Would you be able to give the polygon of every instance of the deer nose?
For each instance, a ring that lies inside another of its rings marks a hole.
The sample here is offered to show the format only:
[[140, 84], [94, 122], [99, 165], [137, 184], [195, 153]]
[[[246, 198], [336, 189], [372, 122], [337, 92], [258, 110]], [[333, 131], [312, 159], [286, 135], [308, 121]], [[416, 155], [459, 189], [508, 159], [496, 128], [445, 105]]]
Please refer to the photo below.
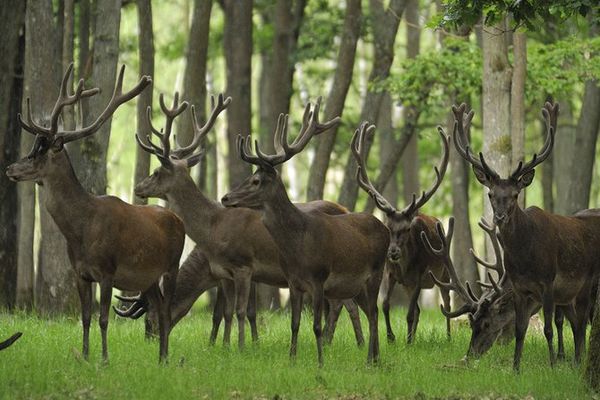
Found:
[[228, 194], [227, 194], [223, 196], [221, 200], [221, 203], [226, 206], [230, 199]]
[[388, 252], [388, 258], [392, 261], [397, 261], [400, 257], [400, 252], [398, 248], [391, 248]]
[[506, 218], [506, 214], [494, 214], [494, 220], [496, 223], [500, 223], [504, 222]]

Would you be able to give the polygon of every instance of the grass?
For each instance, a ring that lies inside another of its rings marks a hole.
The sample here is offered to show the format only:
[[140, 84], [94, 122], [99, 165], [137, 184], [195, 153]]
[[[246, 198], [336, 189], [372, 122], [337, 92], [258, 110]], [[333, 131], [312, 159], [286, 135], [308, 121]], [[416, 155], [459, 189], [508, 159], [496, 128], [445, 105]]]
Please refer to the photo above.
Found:
[[[236, 344], [227, 349], [220, 342], [214, 347], [208, 346], [211, 315], [196, 310], [194, 315], [183, 320], [171, 334], [170, 363], [166, 366], [158, 366], [158, 343], [143, 339], [143, 321], [126, 321], [111, 318], [109, 326], [109, 347], [110, 363], [106, 365], [101, 362], [99, 329], [95, 320], [91, 332], [90, 360], [86, 363], [81, 356], [81, 330], [79, 321], [75, 318], [48, 320], [22, 314], [12, 315], [0, 314], [0, 339], [18, 330], [24, 332], [23, 337], [10, 348], [0, 353], [0, 399], [93, 399], [116, 398], [128, 399], [151, 398], [209, 399], [218, 398], [260, 399], [285, 398], [316, 399], [331, 398], [355, 399], [372, 398], [488, 398], [567, 399], [594, 398], [581, 381], [580, 371], [567, 361], [552, 369], [548, 366], [546, 345], [543, 336], [533, 333], [528, 334], [520, 376], [512, 372], [512, 345], [497, 345], [481, 360], [466, 365], [461, 360], [468, 345], [470, 330], [463, 326], [455, 326], [452, 341], [446, 339], [443, 319], [438, 312], [423, 312], [415, 343], [408, 347], [401, 338], [393, 345], [385, 341], [383, 318], [380, 318], [381, 362], [376, 367], [366, 365], [366, 349], [357, 349], [347, 315], [341, 316], [333, 345], [325, 349], [325, 365], [321, 370], [317, 367], [315, 345], [309, 315], [303, 315], [297, 361], [293, 363], [288, 359], [289, 329], [289, 315], [285, 313], [260, 313], [259, 318], [260, 343], [239, 351]], [[404, 310], [396, 310], [393, 316], [398, 339], [405, 336]], [[572, 355], [572, 338], [566, 329], [567, 355]], [[363, 317], [363, 327], [366, 333], [366, 322]], [[234, 325], [233, 337], [238, 338]]]

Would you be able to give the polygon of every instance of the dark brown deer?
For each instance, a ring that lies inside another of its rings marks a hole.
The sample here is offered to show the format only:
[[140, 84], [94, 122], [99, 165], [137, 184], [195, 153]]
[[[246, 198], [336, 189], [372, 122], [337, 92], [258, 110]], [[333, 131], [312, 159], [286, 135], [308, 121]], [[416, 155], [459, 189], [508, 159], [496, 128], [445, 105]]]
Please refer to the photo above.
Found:
[[[158, 158], [162, 164], [152, 174], [137, 185], [135, 192], [140, 198], [157, 197], [167, 200], [174, 211], [183, 219], [187, 234], [193, 239], [209, 261], [212, 279], [221, 280], [226, 298], [224, 314], [225, 320], [224, 342], [229, 342], [234, 303], [238, 320], [238, 345], [243, 348], [245, 340], [244, 322], [246, 317], [251, 281], [264, 283], [279, 287], [287, 287], [287, 282], [279, 263], [279, 252], [271, 236], [262, 223], [260, 212], [246, 208], [230, 209], [208, 199], [196, 186], [189, 173], [189, 168], [200, 162], [203, 152], [202, 141], [214, 124], [219, 113], [225, 109], [231, 100], [220, 95], [215, 102], [213, 97], [211, 115], [203, 127], [197, 121], [194, 106], [191, 106], [194, 138], [189, 146], [172, 149], [170, 141], [172, 122], [168, 117], [164, 132], [153, 127], [152, 132], [160, 138], [161, 146], [151, 143], [149, 147], [136, 135], [138, 142], [142, 148]], [[347, 213], [346, 209], [334, 203], [323, 201], [316, 201], [298, 205], [305, 212], [321, 212], [329, 214]], [[357, 307], [351, 300], [343, 303], [350, 313], [358, 343], [362, 343]], [[328, 324], [331, 337], [342, 303], [334, 301]], [[176, 117], [167, 109], [161, 100], [161, 107], [166, 115]], [[218, 325], [214, 325], [211, 340], [215, 338]], [[257, 332], [253, 328], [252, 337], [257, 340]], [[186, 102], [174, 107], [188, 107]], [[197, 285], [203, 287], [204, 283], [198, 280]], [[195, 294], [184, 302], [190, 301]]]
[[[420, 210], [433, 195], [440, 185], [444, 176], [449, 161], [449, 138], [439, 126], [438, 131], [443, 143], [443, 155], [439, 166], [434, 167], [436, 178], [429, 191], [424, 191], [419, 198], [413, 193], [412, 202], [400, 211], [380, 194], [370, 182], [367, 173], [365, 148], [364, 144], [368, 137], [374, 130], [376, 126], [363, 122], [352, 138], [352, 152], [359, 166], [357, 174], [359, 185], [364, 190], [372, 197], [376, 205], [386, 216], [386, 224], [390, 232], [390, 244], [387, 254], [387, 260], [383, 278], [389, 282], [383, 298], [383, 309], [387, 330], [388, 341], [393, 342], [395, 338], [390, 321], [390, 298], [396, 283], [402, 284], [407, 289], [410, 300], [407, 316], [407, 342], [411, 343], [415, 336], [419, 319], [420, 309], [418, 303], [419, 296], [422, 289], [434, 287], [434, 283], [428, 272], [432, 271], [444, 280], [448, 279], [442, 260], [426, 251], [419, 235], [422, 230], [434, 231], [437, 218], [421, 213]], [[450, 298], [448, 290], [441, 288], [441, 293], [445, 307], [448, 311], [450, 307]], [[447, 318], [447, 335], [450, 336], [450, 319]]]
[[318, 121], [320, 98], [312, 110], [310, 103], [306, 106], [300, 132], [291, 145], [287, 142], [288, 116], [280, 114], [275, 134], [275, 154], [267, 155], [260, 150], [256, 141], [256, 155], [252, 154], [250, 137], [238, 137], [238, 150], [243, 160], [259, 167], [254, 174], [241, 183], [239, 187], [223, 197], [221, 202], [228, 207], [245, 207], [260, 210], [263, 222], [279, 250], [282, 269], [289, 284], [292, 315], [292, 334], [290, 352], [291, 357], [296, 356], [301, 310], [302, 294], [306, 292], [311, 295], [314, 310], [313, 329], [316, 339], [319, 365], [322, 365], [322, 317], [325, 298], [342, 299], [356, 298], [359, 305], [368, 316], [369, 326], [369, 341], [368, 362], [377, 362], [379, 354], [377, 297], [389, 241], [389, 233], [385, 225], [372, 215], [361, 213], [330, 215], [320, 212], [306, 212], [297, 207], [290, 201], [280, 176], [275, 167], [283, 163], [302, 150], [314, 135], [320, 134], [339, 122], [339, 117], [324, 123]]
[[[107, 341], [107, 330], [112, 288], [142, 292], [159, 312], [160, 348], [160, 360], [165, 361], [168, 354], [168, 339], [170, 331], [170, 303], [173, 295], [185, 233], [182, 221], [173, 213], [161, 207], [153, 206], [135, 206], [128, 204], [113, 196], [94, 196], [85, 191], [77, 179], [65, 148], [66, 143], [85, 138], [95, 133], [120, 105], [132, 99], [151, 83], [150, 77], [143, 77], [135, 87], [126, 93], [122, 92], [124, 66], [120, 70], [112, 97], [104, 110], [91, 125], [71, 131], [60, 130], [58, 121], [63, 108], [98, 93], [98, 89], [85, 90], [81, 79], [74, 94], [68, 94], [67, 85], [73, 69], [72, 63], [63, 78], [58, 98], [50, 116], [50, 127], [46, 128], [34, 122], [28, 98], [27, 103], [27, 121], [19, 120], [24, 130], [35, 135], [34, 147], [25, 158], [9, 166], [7, 174], [13, 181], [36, 181], [46, 192], [46, 207], [66, 239], [69, 258], [75, 271], [82, 310], [83, 334], [83, 356], [87, 359], [89, 352], [89, 332], [92, 303], [92, 281], [100, 284], [100, 326], [102, 338], [102, 353], [104, 361], [108, 360]], [[163, 294], [158, 286], [162, 277]]]
[[473, 117], [473, 110], [465, 115], [466, 105], [454, 106], [453, 111], [458, 129], [454, 131], [454, 143], [459, 154], [471, 164], [477, 180], [489, 189], [488, 193], [494, 214], [494, 223], [499, 227], [499, 239], [504, 251], [504, 263], [507, 276], [512, 285], [515, 311], [515, 334], [516, 342], [513, 366], [515, 370], [519, 371], [524, 338], [527, 330], [532, 304], [541, 304], [544, 314], [544, 332], [548, 344], [550, 364], [554, 366], [555, 358], [552, 321], [556, 304], [562, 306], [565, 314], [572, 323], [575, 340], [575, 362], [579, 362], [585, 347], [586, 326], [591, 306], [590, 295], [595, 277], [600, 270], [598, 265], [600, 258], [600, 219], [592, 216], [579, 217], [575, 216], [569, 217], [552, 214], [533, 206], [523, 210], [518, 205], [517, 199], [521, 190], [530, 185], [534, 178], [535, 168], [549, 156], [553, 147], [558, 111], [558, 104], [546, 103], [542, 110], [547, 132], [545, 142], [539, 156], [535, 153], [532, 160], [526, 163], [520, 162], [508, 178], [502, 178], [486, 162], [482, 153], [476, 158], [471, 151], [466, 133]]
[[18, 332], [14, 334], [9, 338], [2, 342], [0, 342], [0, 350], [3, 350], [9, 347], [10, 346], [19, 339], [22, 335], [22, 333], [20, 332]]

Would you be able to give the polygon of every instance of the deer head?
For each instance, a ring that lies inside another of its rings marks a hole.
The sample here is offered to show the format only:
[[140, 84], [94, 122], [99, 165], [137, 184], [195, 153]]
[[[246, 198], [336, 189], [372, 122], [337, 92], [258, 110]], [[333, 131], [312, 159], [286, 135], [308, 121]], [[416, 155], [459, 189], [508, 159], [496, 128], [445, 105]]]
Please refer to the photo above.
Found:
[[421, 238], [426, 248], [442, 259], [450, 277], [450, 282], [446, 283], [439, 280], [430, 272], [432, 278], [437, 285], [454, 291], [463, 303], [462, 307], [455, 311], [447, 312], [441, 307], [443, 315], [452, 318], [468, 314], [472, 333], [468, 352], [469, 356], [478, 356], [486, 352], [494, 343], [505, 327], [514, 322], [514, 308], [512, 300], [512, 291], [507, 283], [507, 276], [504, 269], [502, 254], [496, 231], [496, 226], [488, 223], [482, 218], [479, 225], [490, 238], [495, 255], [495, 262], [488, 262], [478, 257], [471, 248], [471, 253], [476, 262], [488, 269], [496, 271], [500, 277], [497, 282], [488, 271], [489, 284], [478, 282], [485, 290], [479, 298], [474, 294], [469, 283], [462, 284], [456, 271], [449, 253], [453, 232], [454, 219], [450, 218], [448, 231], [446, 235], [442, 225], [439, 221], [435, 226], [441, 243], [441, 248], [434, 248], [425, 232], [421, 232]]
[[[232, 102], [230, 97], [225, 99], [223, 95], [219, 93], [216, 102], [214, 96], [211, 96], [211, 114], [204, 125], [200, 126], [196, 114], [195, 107], [191, 105], [191, 115], [194, 134], [192, 142], [187, 146], [179, 146], [175, 149], [171, 149], [170, 139], [174, 120], [187, 109], [188, 105], [186, 101], [179, 104], [179, 94], [175, 92], [172, 108], [168, 108], [165, 104], [163, 93], [159, 98], [160, 107], [166, 118], [165, 128], [157, 130], [151, 122], [151, 107], [147, 108], [147, 117], [151, 132], [147, 137], [148, 146], [136, 133], [135, 137], [140, 147], [149, 153], [156, 156], [161, 164], [153, 173], [138, 184], [135, 188], [136, 195], [142, 198], [155, 197], [166, 199], [166, 194], [181, 184], [193, 183], [189, 174], [189, 169], [194, 166], [200, 161], [204, 154], [203, 140], [214, 124], [218, 115]], [[152, 140], [152, 134], [159, 138], [161, 145], [156, 145]]]
[[287, 140], [288, 130], [288, 115], [280, 114], [274, 136], [274, 141], [276, 153], [271, 155], [266, 154], [261, 151], [257, 141], [255, 141], [256, 156], [252, 154], [250, 136], [244, 137], [238, 136], [237, 144], [240, 157], [245, 161], [258, 167], [256, 171], [236, 188], [222, 198], [222, 204], [228, 207], [244, 207], [258, 209], [262, 208], [266, 201], [274, 199], [286, 191], [275, 167], [283, 163], [304, 149], [312, 137], [329, 129], [340, 121], [339, 116], [325, 123], [320, 123], [318, 117], [321, 99], [319, 98], [313, 108], [310, 103], [306, 105], [301, 128], [299, 133], [295, 140], [290, 145]]
[[71, 63], [63, 77], [58, 98], [50, 115], [50, 127], [45, 127], [33, 121], [30, 99], [26, 98], [27, 110], [27, 120], [23, 121], [22, 116], [18, 114], [18, 121], [25, 131], [35, 136], [33, 147], [27, 156], [8, 167], [7, 176], [14, 181], [34, 181], [41, 184], [46, 176], [52, 174], [54, 170], [67, 168], [67, 158], [64, 151], [64, 145], [69, 142], [85, 138], [97, 132], [104, 122], [109, 119], [119, 106], [140, 94], [151, 82], [151, 77], [143, 76], [134, 88], [123, 94], [122, 89], [125, 66], [121, 66], [112, 97], [105, 109], [91, 125], [84, 127], [79, 123], [80, 128], [72, 131], [61, 130], [59, 126], [59, 118], [64, 107], [73, 105], [83, 98], [90, 97], [100, 92], [98, 88], [84, 90], [84, 80], [80, 80], [74, 93], [70, 94], [68, 90], [68, 83], [73, 71], [73, 64]]
[[469, 144], [468, 133], [473, 115], [472, 109], [465, 115], [467, 107], [463, 102], [460, 107], [453, 106], [452, 110], [455, 116], [455, 127], [459, 128], [454, 130], [454, 141], [457, 152], [472, 165], [473, 170], [478, 181], [489, 189], [488, 194], [494, 213], [494, 222], [500, 226], [507, 223], [518, 207], [518, 196], [522, 189], [530, 185], [533, 180], [535, 173], [534, 168], [545, 160], [550, 154], [553, 147], [559, 109], [558, 104], [546, 102], [542, 109], [542, 113], [546, 126], [546, 137], [545, 142], [539, 154], [534, 154], [531, 160], [525, 164], [521, 161], [508, 178], [503, 178], [487, 164], [481, 152], [478, 158], [472, 154]]
[[398, 210], [376, 190], [367, 175], [365, 143], [367, 136], [373, 133], [375, 126], [365, 121], [355, 132], [352, 138], [351, 149], [358, 165], [357, 178], [359, 185], [374, 199], [376, 206], [386, 214], [386, 224], [390, 232], [390, 244], [388, 250], [388, 261], [395, 264], [400, 262], [410, 238], [410, 232], [414, 218], [418, 215], [419, 211], [433, 195], [440, 186], [448, 164], [449, 156], [449, 138], [441, 127], [438, 127], [438, 132], [442, 140], [443, 148], [443, 155], [439, 166], [434, 167], [436, 179], [428, 191], [423, 191], [418, 199], [416, 194], [412, 194], [412, 200], [403, 210]]

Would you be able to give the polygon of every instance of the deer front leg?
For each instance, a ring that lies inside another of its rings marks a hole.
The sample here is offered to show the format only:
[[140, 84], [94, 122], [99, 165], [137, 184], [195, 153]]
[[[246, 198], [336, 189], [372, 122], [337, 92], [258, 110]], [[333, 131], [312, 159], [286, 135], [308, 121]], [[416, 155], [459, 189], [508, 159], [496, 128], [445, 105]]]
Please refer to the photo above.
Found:
[[230, 344], [230, 338], [232, 326], [232, 322], [233, 314], [235, 303], [235, 286], [233, 280], [221, 280], [225, 300], [224, 305], [223, 314], [225, 323], [224, 326], [223, 340], [223, 344], [227, 346]]
[[358, 347], [362, 347], [364, 344], [364, 338], [361, 325], [359, 312], [358, 307], [354, 300], [344, 300], [343, 303], [345, 307], [349, 314], [350, 319], [353, 326], [354, 331], [357, 344]]
[[315, 285], [312, 295], [313, 301], [313, 330], [316, 340], [317, 347], [318, 363], [319, 367], [323, 367], [323, 355], [322, 320], [324, 304], [324, 290], [322, 285]]
[[291, 334], [290, 357], [293, 360], [295, 360], [297, 351], [297, 345], [298, 333], [300, 325], [302, 306], [303, 297], [303, 293], [297, 289], [291, 284], [289, 285], [290, 293], [291, 319]]
[[172, 324], [171, 307], [172, 302], [175, 292], [178, 269], [178, 265], [176, 263], [170, 270], [170, 271], [162, 276], [163, 295], [161, 301], [159, 303], [159, 325], [160, 339], [159, 362], [164, 363], [168, 362], [168, 358], [169, 338]]
[[420, 310], [418, 303], [419, 296], [421, 290], [419, 282], [413, 290], [410, 300], [407, 316], [407, 324], [408, 328], [407, 337], [407, 343], [410, 344], [413, 342], [419, 320]]
[[544, 289], [543, 298], [544, 326], [544, 334], [546, 338], [548, 347], [549, 355], [550, 366], [553, 367], [555, 363], [555, 354], [553, 344], [553, 325], [554, 303], [552, 290], [551, 286]]
[[387, 335], [387, 339], [389, 343], [393, 343], [396, 339], [391, 326], [390, 315], [390, 301], [394, 288], [396, 284], [396, 281], [387, 268], [384, 274], [384, 282], [386, 282], [381, 284], [385, 288], [384, 292], [383, 301], [382, 307], [386, 325]]
[[251, 280], [252, 275], [250, 268], [245, 268], [242, 270], [236, 271], [234, 278], [236, 293], [236, 312], [238, 323], [238, 346], [241, 351], [245, 346], [245, 326], [250, 288], [252, 283]]
[[580, 365], [582, 356], [585, 352], [586, 342], [587, 325], [592, 306], [592, 302], [596, 299], [592, 298], [589, 291], [581, 291], [576, 300], [575, 311], [576, 309], [576, 324], [577, 330], [573, 330], [575, 346], [575, 354], [574, 361], [575, 365]]
[[555, 311], [554, 320], [557, 332], [558, 347], [557, 354], [557, 360], [564, 360], [565, 358], [564, 345], [563, 336], [564, 314], [563, 307], [557, 306]]
[[222, 285], [222, 281], [218, 283], [215, 302], [213, 311], [212, 320], [212, 326], [211, 333], [209, 341], [211, 346], [215, 344], [221, 322], [224, 316], [225, 302], [225, 296]]
[[336, 327], [338, 319], [342, 309], [343, 305], [342, 301], [338, 300], [325, 300], [324, 305], [324, 311], [326, 322], [324, 332], [325, 343], [329, 346], [332, 342]]
[[256, 343], [259, 339], [258, 334], [256, 318], [257, 316], [257, 303], [256, 284], [253, 282], [251, 282], [249, 298], [248, 297], [247, 316], [251, 329], [252, 341]]
[[103, 279], [100, 283], [100, 311], [99, 324], [101, 332], [102, 342], [102, 357], [104, 362], [107, 363], [108, 361], [107, 338], [107, 333], [109, 313], [112, 295], [112, 286], [113, 284], [112, 277], [108, 277]]
[[515, 349], [513, 363], [513, 368], [515, 372], [520, 373], [520, 361], [522, 353], [524, 340], [527, 331], [530, 315], [526, 297], [518, 296], [516, 292], [514, 295], [515, 299], [514, 301], [515, 313]]
[[83, 347], [82, 351], [84, 359], [88, 361], [89, 355], [89, 331], [91, 322], [92, 302], [92, 283], [78, 277], [77, 283], [77, 287], [81, 305], [81, 310], [83, 334]]

